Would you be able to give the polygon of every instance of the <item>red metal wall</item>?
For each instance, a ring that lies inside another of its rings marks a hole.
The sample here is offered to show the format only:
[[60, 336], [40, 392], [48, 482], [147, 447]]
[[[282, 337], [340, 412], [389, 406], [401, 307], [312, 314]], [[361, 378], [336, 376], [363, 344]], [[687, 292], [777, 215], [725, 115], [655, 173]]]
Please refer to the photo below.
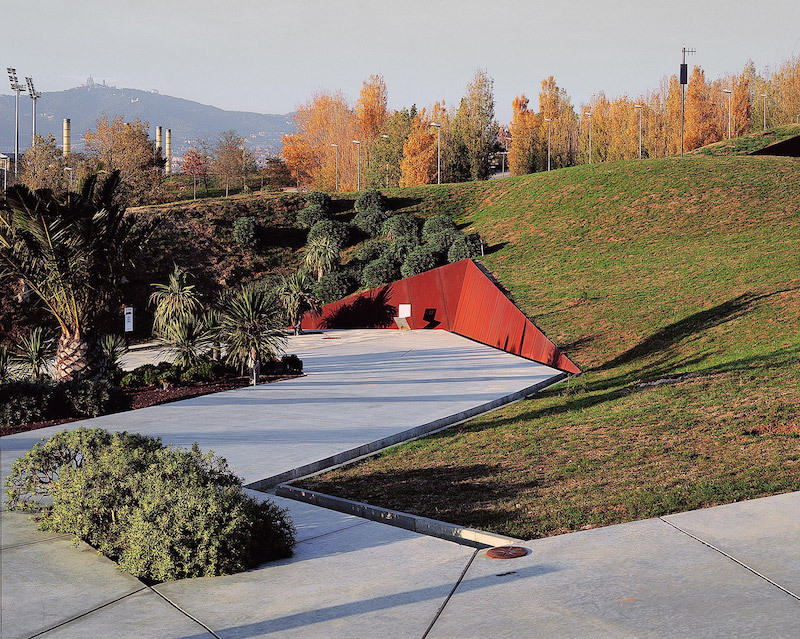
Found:
[[450, 331], [480, 342], [570, 373], [579, 373], [580, 369], [558, 350], [552, 342], [533, 324], [471, 260], [466, 259], [378, 288], [324, 306], [320, 316], [307, 316], [302, 323], [302, 329], [339, 328], [397, 328], [394, 320], [400, 304], [411, 304], [411, 317], [407, 320], [412, 329], [436, 328]]

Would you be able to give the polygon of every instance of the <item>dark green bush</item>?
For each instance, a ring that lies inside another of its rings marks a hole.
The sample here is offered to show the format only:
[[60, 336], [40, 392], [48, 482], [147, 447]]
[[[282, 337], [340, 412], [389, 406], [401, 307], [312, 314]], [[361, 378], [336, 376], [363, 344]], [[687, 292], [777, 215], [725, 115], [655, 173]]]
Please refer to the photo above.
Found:
[[383, 231], [383, 225], [388, 218], [392, 215], [378, 208], [374, 207], [358, 212], [352, 220], [351, 225], [359, 230], [363, 234], [369, 237], [375, 237], [380, 235]]
[[461, 231], [451, 229], [438, 232], [429, 236], [426, 243], [428, 245], [439, 254], [442, 258], [446, 257], [451, 246], [464, 235]]
[[369, 189], [361, 192], [357, 197], [354, 206], [355, 212], [364, 212], [372, 210], [377, 210], [383, 212], [387, 210], [388, 206], [387, 199], [378, 191], [374, 189]]
[[281, 358], [281, 362], [284, 372], [288, 374], [298, 374], [302, 373], [303, 367], [303, 361], [295, 354], [288, 354], [290, 355], [285, 355]]
[[256, 218], [252, 216], [246, 216], [236, 219], [233, 225], [233, 232], [234, 240], [241, 246], [248, 248], [253, 248], [257, 245], [258, 227]]
[[[262, 503], [244, 493], [239, 480], [230, 471], [224, 459], [200, 452], [196, 444], [189, 450], [163, 447], [160, 440], [136, 434], [81, 428], [71, 432], [64, 431], [35, 445], [27, 454], [17, 459], [5, 484], [8, 509], [34, 512], [41, 529], [75, 535], [119, 563], [120, 567], [139, 578], [155, 581], [225, 574], [246, 570], [270, 559], [291, 556], [295, 531], [287, 513], [268, 500]], [[50, 504], [42, 503], [47, 497], [53, 498]]]
[[401, 274], [403, 278], [409, 277], [431, 269], [436, 268], [439, 264], [439, 258], [438, 253], [435, 249], [428, 245], [423, 245], [411, 250], [401, 268]]
[[319, 237], [328, 237], [340, 249], [348, 244], [350, 237], [350, 230], [347, 224], [334, 220], [323, 220], [317, 223], [309, 230], [307, 242]]
[[448, 262], [453, 263], [468, 258], [475, 258], [481, 256], [481, 237], [477, 234], [464, 235], [460, 236], [453, 242], [448, 251], [447, 256]]
[[353, 259], [365, 263], [369, 262], [381, 256], [388, 247], [389, 243], [383, 240], [372, 239], [374, 240], [368, 240], [357, 246], [353, 254]]
[[330, 213], [318, 205], [314, 204], [310, 204], [297, 213], [297, 223], [306, 228], [310, 228], [320, 221], [331, 219]]
[[326, 193], [317, 191], [313, 191], [306, 194], [305, 199], [309, 206], [316, 206], [322, 209], [324, 212], [329, 213], [331, 209], [332, 202], [331, 197]]
[[98, 380], [86, 379], [67, 382], [58, 386], [58, 394], [62, 400], [68, 416], [85, 417], [95, 417], [111, 412], [120, 406], [121, 397], [118, 390], [108, 380]]
[[368, 263], [364, 268], [362, 272], [362, 283], [369, 288], [373, 288], [399, 280], [400, 271], [399, 266], [394, 262], [385, 257], [381, 257]]
[[53, 385], [46, 383], [40, 383], [28, 381], [14, 381], [0, 384], [0, 426], [7, 427], [44, 420], [50, 418], [52, 413], [52, 406], [55, 390]]
[[420, 244], [411, 237], [406, 237], [393, 242], [386, 250], [382, 256], [394, 263], [399, 268], [405, 261], [409, 253]]
[[348, 274], [341, 272], [330, 272], [325, 274], [317, 281], [312, 285], [312, 292], [323, 305], [346, 297], [354, 288], [355, 283]]
[[422, 236], [423, 240], [428, 241], [430, 237], [437, 233], [450, 230], [456, 231], [457, 227], [454, 221], [447, 214], [438, 214], [429, 218], [424, 222], [422, 230]]
[[382, 228], [383, 234], [388, 236], [391, 240], [395, 241], [402, 238], [411, 238], [418, 242], [419, 240], [419, 224], [416, 217], [408, 213], [399, 213], [386, 220]]

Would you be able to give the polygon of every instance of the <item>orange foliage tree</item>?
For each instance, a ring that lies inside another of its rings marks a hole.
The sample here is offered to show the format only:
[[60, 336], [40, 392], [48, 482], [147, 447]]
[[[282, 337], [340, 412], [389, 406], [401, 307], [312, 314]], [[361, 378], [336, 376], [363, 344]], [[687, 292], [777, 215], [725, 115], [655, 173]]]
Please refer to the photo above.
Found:
[[415, 115], [412, 121], [411, 131], [404, 145], [403, 157], [400, 163], [401, 176], [399, 183], [400, 187], [413, 186], [430, 183], [436, 178], [437, 162], [437, 134], [431, 125], [431, 120], [424, 108]]

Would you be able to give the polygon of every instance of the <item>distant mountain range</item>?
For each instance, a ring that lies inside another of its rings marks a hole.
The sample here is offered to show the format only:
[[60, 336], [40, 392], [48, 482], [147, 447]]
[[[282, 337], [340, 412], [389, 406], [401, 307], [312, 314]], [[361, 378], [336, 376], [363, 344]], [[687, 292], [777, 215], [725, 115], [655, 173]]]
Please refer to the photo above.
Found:
[[[62, 142], [62, 123], [64, 118], [71, 118], [72, 152], [83, 151], [83, 137], [87, 130], [96, 130], [96, 121], [104, 115], [110, 119], [120, 116], [131, 122], [137, 118], [150, 124], [150, 137], [155, 139], [155, 126], [172, 129], [173, 156], [178, 157], [201, 138], [206, 138], [212, 147], [221, 131], [233, 130], [247, 139], [249, 147], [260, 156], [276, 154], [281, 150], [281, 135], [295, 131], [292, 114], [277, 115], [225, 110], [191, 101], [160, 94], [154, 91], [112, 87], [90, 81], [85, 85], [58, 92], [42, 93], [36, 104], [37, 134], [52, 134], [60, 146]], [[13, 155], [14, 139], [15, 95], [0, 95], [0, 152]], [[27, 93], [21, 93], [19, 102], [20, 118], [19, 130], [20, 154], [30, 145], [32, 105]]]

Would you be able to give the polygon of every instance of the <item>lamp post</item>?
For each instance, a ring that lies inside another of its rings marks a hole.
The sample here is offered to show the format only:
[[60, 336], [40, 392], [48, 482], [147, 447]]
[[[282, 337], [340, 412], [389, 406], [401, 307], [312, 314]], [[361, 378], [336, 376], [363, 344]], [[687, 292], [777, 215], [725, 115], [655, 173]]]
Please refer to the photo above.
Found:
[[642, 157], [642, 115], [643, 105], [639, 104], [634, 104], [634, 108], [638, 109], [639, 113], [639, 149], [638, 156], [641, 161]]
[[335, 192], [338, 192], [339, 188], [339, 144], [331, 144], [331, 146], [335, 148], [336, 158], [336, 165]]
[[591, 111], [587, 111], [583, 114], [589, 118], [589, 164], [592, 164], [592, 130], [591, 121], [592, 115]]
[[440, 139], [441, 123], [431, 123], [431, 127], [432, 126], [437, 128], [437, 150], [438, 148], [437, 157], [437, 184], [441, 184], [441, 148]]
[[[389, 186], [389, 166], [388, 155], [387, 153], [386, 164], [386, 187], [388, 190]], [[387, 148], [388, 144], [389, 136], [385, 134], [381, 134], [381, 138], [386, 140]]]
[[728, 96], [728, 139], [731, 140], [731, 108], [732, 94], [732, 90], [727, 89], [723, 89], [723, 93], [727, 94]]
[[19, 95], [24, 90], [24, 86], [19, 83], [17, 77], [15, 68], [8, 67], [7, 69], [12, 91], [16, 92], [15, 105], [15, 153], [14, 157], [15, 165], [15, 176], [18, 176], [18, 162], [19, 140]]
[[72, 178], [74, 169], [70, 167], [65, 167], [63, 171], [67, 172], [68, 178], [68, 189], [71, 193], [72, 189]]
[[361, 141], [357, 140], [353, 140], [353, 143], [357, 145], [358, 152], [357, 157], [357, 191], [360, 191], [360, 147]]
[[36, 100], [41, 96], [35, 90], [32, 78], [30, 77], [26, 77], [26, 81], [29, 94], [32, 101], [32, 137], [31, 148], [35, 147], [36, 129]]
[[763, 99], [763, 130], [766, 131], [766, 100], [767, 94], [764, 93], [760, 94]]
[[551, 167], [551, 118], [545, 118], [545, 120], [548, 124], [548, 145], [547, 166], [547, 171], [550, 171]]

